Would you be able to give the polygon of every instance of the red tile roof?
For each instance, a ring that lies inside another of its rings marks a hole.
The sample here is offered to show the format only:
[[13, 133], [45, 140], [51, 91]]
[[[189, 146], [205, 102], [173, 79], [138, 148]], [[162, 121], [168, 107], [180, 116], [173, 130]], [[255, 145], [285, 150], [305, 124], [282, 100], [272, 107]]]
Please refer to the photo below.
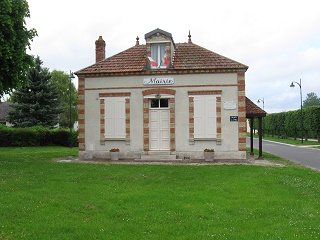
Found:
[[246, 96], [246, 117], [249, 118], [261, 117], [265, 117], [267, 113], [262, 109], [255, 104], [248, 98]]
[[175, 53], [174, 60], [174, 68], [177, 69], [231, 69], [229, 68], [235, 69], [239, 69], [243, 68], [247, 69], [248, 67], [242, 64], [201, 47], [195, 44], [191, 43], [182, 43], [177, 45], [177, 49]]
[[[249, 67], [245, 65], [215, 53], [192, 43], [180, 43], [175, 45], [177, 47], [174, 54], [173, 65], [173, 69], [166, 69], [171, 71], [178, 70], [192, 70], [197, 69], [201, 70], [216, 69], [246, 69]], [[77, 75], [85, 74], [124, 73], [130, 73], [147, 71], [146, 66], [148, 61], [146, 51], [147, 53], [146, 45], [137, 45], [117, 54], [76, 72]]]
[[131, 72], [142, 71], [144, 68], [147, 60], [146, 57], [146, 45], [139, 45], [130, 48], [111, 57], [105, 59], [92, 65], [77, 72], [76, 74], [97, 73], [106, 73], [127, 72]]

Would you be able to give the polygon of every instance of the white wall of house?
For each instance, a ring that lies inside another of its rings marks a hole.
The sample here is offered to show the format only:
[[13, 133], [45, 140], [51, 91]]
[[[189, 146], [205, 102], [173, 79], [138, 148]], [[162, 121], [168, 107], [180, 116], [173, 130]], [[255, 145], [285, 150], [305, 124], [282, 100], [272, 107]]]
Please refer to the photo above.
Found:
[[[245, 158], [245, 153], [238, 150], [239, 133], [237, 121], [230, 121], [230, 116], [238, 116], [238, 102], [237, 73], [223, 73], [219, 74], [197, 74], [157, 76], [141, 76], [94, 78], [85, 78], [85, 140], [86, 152], [82, 153], [83, 156], [91, 152], [94, 157], [107, 157], [110, 149], [115, 147], [120, 148], [122, 156], [129, 158], [139, 158], [144, 151], [143, 122], [143, 98], [142, 91], [147, 89], [158, 88], [166, 88], [176, 90], [175, 99], [175, 143], [177, 155], [183, 155], [192, 158], [202, 158], [204, 148], [215, 148], [217, 158], [232, 159], [241, 159]], [[193, 145], [189, 143], [189, 98], [188, 91], [202, 91], [205, 90], [221, 90], [221, 144], [214, 140], [195, 140]], [[112, 92], [130, 92], [130, 141], [119, 140], [113, 141], [106, 141], [102, 145], [100, 139], [100, 93], [110, 93]], [[152, 77], [170, 77], [174, 78], [174, 85], [143, 85], [143, 79]], [[236, 109], [224, 109], [224, 102], [236, 102]]]

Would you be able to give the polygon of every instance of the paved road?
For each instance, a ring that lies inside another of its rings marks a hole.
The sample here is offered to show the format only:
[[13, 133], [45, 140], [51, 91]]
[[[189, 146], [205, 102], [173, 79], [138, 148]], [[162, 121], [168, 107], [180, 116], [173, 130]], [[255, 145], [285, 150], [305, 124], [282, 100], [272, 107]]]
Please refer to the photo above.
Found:
[[[318, 149], [314, 149], [306, 147], [301, 147], [290, 145], [274, 142], [263, 140], [262, 147], [262, 151], [270, 153], [281, 157], [307, 167], [318, 170], [320, 171], [320, 150]], [[258, 149], [258, 139], [254, 138], [254, 148]], [[247, 147], [250, 147], [250, 138], [247, 138]]]

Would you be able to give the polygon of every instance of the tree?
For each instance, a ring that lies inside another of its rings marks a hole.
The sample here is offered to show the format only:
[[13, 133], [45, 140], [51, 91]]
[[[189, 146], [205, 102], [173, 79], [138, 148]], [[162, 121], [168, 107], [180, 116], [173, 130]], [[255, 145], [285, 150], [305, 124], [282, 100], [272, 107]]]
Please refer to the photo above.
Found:
[[39, 57], [34, 59], [35, 67], [29, 70], [27, 77], [29, 82], [27, 86], [23, 86], [20, 90], [13, 92], [12, 97], [13, 102], [12, 106], [13, 110], [9, 114], [9, 122], [13, 124], [16, 127], [30, 127], [34, 126], [55, 127], [58, 123], [60, 110], [59, 105], [60, 105], [59, 98], [59, 92], [55, 85], [50, 82], [51, 75], [48, 69], [41, 67], [42, 63]]
[[33, 56], [26, 54], [26, 48], [30, 48], [30, 43], [37, 34], [36, 29], [27, 29], [26, 26], [25, 18], [30, 17], [29, 8], [28, 4], [26, 0], [1, 0], [0, 3], [0, 97], [7, 93], [24, 85], [27, 81], [26, 74], [33, 63]]
[[320, 98], [317, 97], [316, 93], [312, 92], [310, 93], [308, 93], [306, 98], [303, 102], [303, 107], [306, 108], [304, 107], [316, 106], [320, 105]]
[[[51, 74], [52, 74], [51, 82], [58, 88], [60, 101], [60, 107], [62, 111], [60, 114], [59, 121], [59, 126], [68, 128], [69, 126], [70, 128], [70, 80], [69, 75], [64, 73], [63, 71], [53, 70]], [[78, 119], [77, 107], [78, 101], [78, 97], [77, 90], [72, 82], [71, 83], [71, 122], [72, 126]]]

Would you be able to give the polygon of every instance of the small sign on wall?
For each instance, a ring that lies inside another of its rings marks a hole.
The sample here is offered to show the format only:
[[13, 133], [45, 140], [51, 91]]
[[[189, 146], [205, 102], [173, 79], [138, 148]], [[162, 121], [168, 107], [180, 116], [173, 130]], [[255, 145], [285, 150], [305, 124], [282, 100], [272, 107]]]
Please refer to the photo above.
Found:
[[230, 116], [230, 122], [238, 122], [238, 116]]
[[225, 101], [224, 104], [224, 109], [227, 110], [232, 110], [236, 109], [237, 105], [235, 101]]
[[173, 85], [174, 83], [174, 78], [172, 77], [163, 77], [165, 78], [157, 77], [151, 77], [149, 78], [144, 78], [143, 81], [143, 85]]

